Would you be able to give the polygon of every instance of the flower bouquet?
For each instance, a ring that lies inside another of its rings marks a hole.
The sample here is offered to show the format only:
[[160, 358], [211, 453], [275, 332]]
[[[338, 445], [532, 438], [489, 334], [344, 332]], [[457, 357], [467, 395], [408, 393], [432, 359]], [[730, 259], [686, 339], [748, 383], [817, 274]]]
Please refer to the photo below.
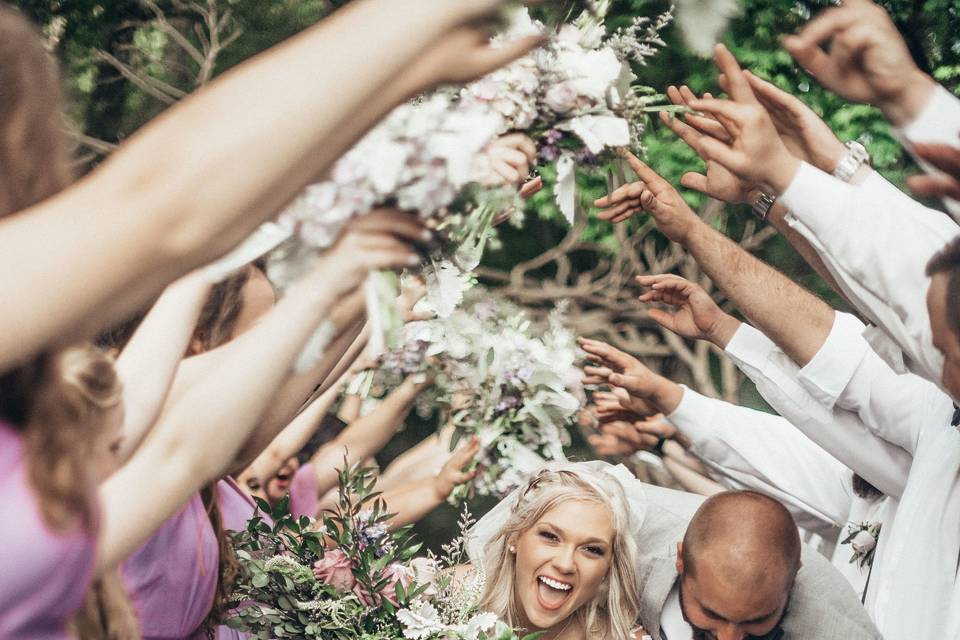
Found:
[[[598, 164], [616, 147], [638, 145], [647, 109], [663, 99], [650, 88], [635, 86], [630, 60], [643, 62], [663, 44], [656, 32], [669, 22], [669, 13], [653, 22], [639, 17], [629, 28], [608, 36], [603, 24], [610, 0], [566, 3], [583, 11], [574, 23], [563, 25], [545, 46], [458, 92], [443, 91], [397, 108], [334, 166], [328, 180], [311, 186], [279, 218], [297, 237], [271, 260], [270, 277], [281, 285], [333, 242], [345, 222], [378, 206], [392, 206], [418, 212], [439, 235], [440, 244], [422, 268], [429, 282], [442, 280], [448, 272], [470, 272], [478, 265], [484, 248], [494, 235], [493, 222], [498, 212], [512, 210], [515, 225], [523, 220], [516, 189], [483, 185], [483, 150], [497, 135], [513, 131], [527, 132], [540, 143], [540, 158], [558, 163], [557, 199], [568, 221], [573, 221], [576, 197], [574, 170], [575, 163]], [[394, 303], [398, 282], [394, 274], [373, 274], [367, 287], [372, 349], [377, 352], [400, 347], [402, 320]], [[508, 30], [494, 39], [495, 43], [535, 33], [547, 34], [545, 24], [533, 21], [524, 7], [516, 10]]]
[[376, 480], [372, 469], [355, 467], [340, 471], [338, 507], [318, 522], [306, 517], [292, 518], [286, 497], [274, 508], [258, 500], [259, 508], [272, 514], [275, 524], [271, 526], [256, 516], [249, 521], [247, 529], [234, 535], [233, 543], [242, 568], [232, 596], [237, 605], [225, 622], [229, 627], [253, 634], [257, 638], [303, 638], [349, 640], [391, 640], [402, 637], [430, 640], [519, 640], [514, 632], [491, 614], [477, 611], [475, 601], [454, 609], [449, 602], [436, 602], [440, 594], [449, 595], [454, 587], [450, 576], [443, 576], [444, 563], [433, 558], [415, 557], [421, 546], [413, 539], [409, 526], [390, 532], [385, 504], [373, 490]]
[[405, 343], [400, 349], [384, 354], [378, 369], [373, 374], [371, 388], [381, 393], [399, 383], [405, 376], [423, 373], [434, 381], [427, 395], [418, 399], [418, 410], [423, 416], [438, 410], [442, 421], [453, 429], [450, 445], [452, 451], [461, 439], [477, 435], [482, 447], [474, 464], [481, 470], [470, 484], [457, 487], [449, 499], [456, 504], [473, 494], [503, 496], [521, 483], [525, 475], [543, 466], [546, 461], [565, 459], [563, 448], [569, 444], [569, 431], [582, 404], [582, 388], [576, 363], [578, 352], [574, 333], [563, 326], [563, 312], [555, 310], [544, 324], [533, 323], [521, 308], [480, 288], [471, 289], [463, 305], [446, 318], [410, 323], [405, 328]]

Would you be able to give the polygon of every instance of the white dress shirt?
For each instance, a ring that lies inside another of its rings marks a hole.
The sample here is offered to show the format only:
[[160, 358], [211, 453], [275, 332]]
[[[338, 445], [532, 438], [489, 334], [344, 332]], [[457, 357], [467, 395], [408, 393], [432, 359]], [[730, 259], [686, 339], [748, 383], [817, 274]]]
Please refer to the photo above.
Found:
[[[894, 516], [897, 501], [886, 498], [867, 499], [856, 495], [852, 487], [853, 473], [782, 417], [708, 398], [686, 388], [681, 402], [668, 419], [691, 440], [690, 452], [703, 462], [725, 484], [735, 489], [751, 489], [773, 497], [785, 505], [800, 526], [825, 538], [835, 540], [840, 536], [846, 537], [846, 525], [864, 522], [885, 522]], [[852, 548], [848, 545], [835, 544], [827, 555], [862, 599], [870, 569], [851, 562]]]
[[[897, 131], [898, 136], [924, 170], [928, 173], [936, 174], [941, 173], [912, 152], [911, 142], [927, 143], [944, 144], [960, 149], [960, 100], [944, 88], [938, 85], [921, 111], [913, 121]], [[960, 202], [950, 199], [944, 199], [944, 203], [954, 218], [960, 220]]]
[[[835, 406], [827, 408], [799, 382], [800, 368], [765, 335], [750, 325], [743, 323], [726, 347], [726, 353], [755, 384], [759, 392], [771, 407], [814, 442], [842, 463], [888, 496], [899, 498], [905, 486], [913, 457], [905, 450], [874, 434], [855, 413]], [[838, 331], [863, 326], [856, 318], [848, 314], [837, 314], [833, 331], [828, 339], [829, 348], [843, 349], [843, 337], [834, 337]]]
[[733, 480], [736, 487], [754, 489], [777, 499], [791, 511], [800, 526], [827, 538], [837, 538], [838, 528], [846, 524], [850, 505], [849, 470], [780, 416], [706, 397], [684, 386], [682, 401], [667, 419], [691, 440], [690, 452], [704, 463], [712, 472]]
[[926, 300], [930, 280], [924, 272], [930, 258], [960, 233], [960, 227], [948, 216], [914, 201], [873, 171], [861, 185], [849, 185], [805, 163], [801, 163], [800, 170], [780, 199], [788, 209], [785, 221], [804, 237], [818, 253], [844, 293], [857, 309], [891, 336], [904, 351], [907, 367], [939, 385], [943, 367], [943, 356], [933, 345]]
[[870, 590], [870, 611], [885, 638], [889, 640], [956, 637], [945, 634], [957, 573], [958, 554], [960, 550], [960, 432], [950, 425], [954, 410], [952, 400], [935, 386], [918, 376], [897, 374], [871, 349], [852, 323], [838, 321], [823, 347], [799, 375], [799, 381], [829, 408], [834, 406], [856, 412], [866, 426], [877, 435], [913, 454], [913, 461], [894, 521], [885, 523], [875, 558]]
[[665, 636], [666, 640], [692, 640], [693, 630], [684, 618], [680, 602], [679, 589], [679, 580], [674, 586], [667, 599], [662, 610], [660, 621], [661, 635]]

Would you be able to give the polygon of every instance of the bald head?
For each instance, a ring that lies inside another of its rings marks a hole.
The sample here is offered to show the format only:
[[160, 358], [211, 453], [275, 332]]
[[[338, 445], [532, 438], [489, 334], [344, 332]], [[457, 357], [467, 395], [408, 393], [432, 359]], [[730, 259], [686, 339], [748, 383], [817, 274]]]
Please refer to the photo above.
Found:
[[734, 589], [787, 582], [791, 584], [800, 564], [800, 541], [797, 528], [789, 512], [777, 501], [753, 491], [730, 491], [715, 495], [704, 502], [691, 520], [683, 541], [682, 556], [685, 573], [692, 576], [699, 571], [708, 571]]

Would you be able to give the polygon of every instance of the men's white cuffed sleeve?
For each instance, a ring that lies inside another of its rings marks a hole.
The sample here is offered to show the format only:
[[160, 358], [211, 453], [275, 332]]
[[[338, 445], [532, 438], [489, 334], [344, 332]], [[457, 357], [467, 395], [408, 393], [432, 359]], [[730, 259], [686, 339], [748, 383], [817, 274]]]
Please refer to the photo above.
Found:
[[903, 350], [911, 370], [939, 384], [943, 366], [943, 356], [933, 345], [926, 304], [926, 295], [930, 280], [924, 272], [930, 258], [960, 232], [960, 227], [946, 215], [915, 202], [873, 171], [861, 185], [853, 186], [836, 179], [803, 162], [797, 175], [781, 199], [788, 210], [785, 221], [803, 236], [818, 253], [844, 293], [860, 312], [889, 334]]
[[[775, 497], [791, 507], [801, 527], [823, 529], [824, 522], [831, 528], [844, 524], [850, 505], [850, 498], [845, 486], [850, 475], [846, 467], [793, 427], [782, 417], [706, 397], [685, 387], [682, 401], [667, 419], [691, 440], [690, 452], [716, 473], [727, 476], [739, 484]], [[809, 520], [811, 516], [822, 524], [818, 527]]]
[[[914, 120], [897, 131], [898, 137], [925, 172], [939, 175], [940, 171], [913, 153], [912, 143], [945, 144], [960, 150], [960, 100], [939, 84], [931, 94], [924, 107]], [[943, 200], [953, 217], [960, 220], [960, 202], [950, 199]]]
[[753, 381], [762, 397], [782, 416], [814, 442], [841, 462], [887, 495], [897, 498], [902, 495], [913, 458], [908, 452], [873, 433], [854, 412], [835, 406], [829, 410], [798, 381], [799, 367], [764, 334], [744, 322], [727, 345], [726, 352], [742, 372]]
[[[836, 406], [856, 413], [873, 433], [911, 453], [915, 452], [921, 432], [925, 425], [949, 422], [952, 414], [952, 400], [936, 386], [924, 379], [912, 374], [898, 374], [872, 350], [862, 336], [853, 337], [848, 330], [843, 329], [844, 323], [838, 321], [834, 326], [836, 335], [843, 336], [843, 343], [839, 340], [827, 340], [808, 366], [800, 370], [798, 379], [805, 388], [818, 390], [826, 388], [834, 389], [841, 383], [842, 389], [835, 399]], [[849, 365], [850, 352], [863, 353], [852, 370]]]

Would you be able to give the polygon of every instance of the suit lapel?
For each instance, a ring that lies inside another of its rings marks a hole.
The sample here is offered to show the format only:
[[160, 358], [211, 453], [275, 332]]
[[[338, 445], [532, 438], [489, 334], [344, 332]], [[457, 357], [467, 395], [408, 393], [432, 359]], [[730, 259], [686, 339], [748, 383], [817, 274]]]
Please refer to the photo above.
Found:
[[645, 558], [642, 562], [642, 573], [640, 581], [641, 604], [640, 617], [646, 631], [655, 640], [661, 640], [662, 636], [660, 625], [661, 614], [670, 593], [677, 579], [676, 564], [676, 556], [658, 556]]

